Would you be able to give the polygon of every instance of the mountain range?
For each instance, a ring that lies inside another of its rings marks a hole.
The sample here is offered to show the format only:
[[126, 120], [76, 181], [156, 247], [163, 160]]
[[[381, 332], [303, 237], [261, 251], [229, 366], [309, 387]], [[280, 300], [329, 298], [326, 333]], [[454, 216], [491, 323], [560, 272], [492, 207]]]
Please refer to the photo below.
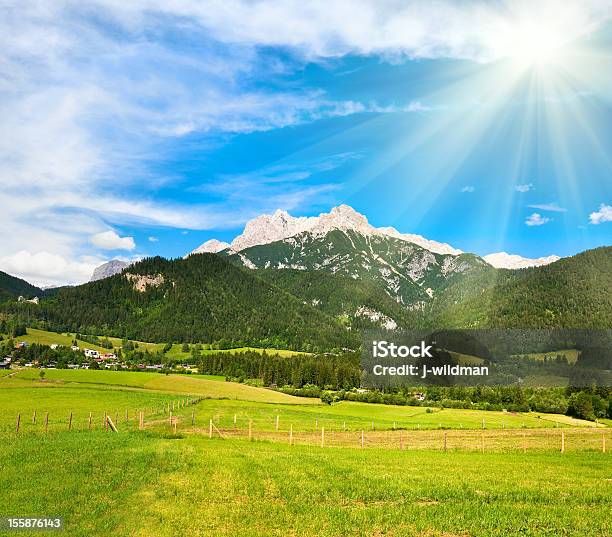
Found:
[[[240, 345], [280, 346], [300, 350], [324, 350], [359, 346], [359, 332], [365, 328], [458, 327], [586, 327], [609, 328], [612, 324], [612, 247], [603, 247], [563, 259], [553, 257], [528, 261], [503, 253], [483, 258], [417, 235], [402, 234], [392, 228], [374, 228], [364, 216], [343, 205], [319, 216], [294, 218], [284, 211], [258, 217], [246, 224], [244, 232], [230, 243], [208, 241], [182, 259], [149, 258], [136, 263], [112, 262], [96, 270], [95, 282], [42, 294], [40, 305], [9, 303], [3, 308], [10, 314], [26, 316], [50, 329], [112, 335], [142, 340], [215, 342], [221, 346]], [[36, 288], [5, 279], [4, 297], [16, 298], [16, 289], [38, 295]], [[510, 264], [519, 268], [531, 264], [541, 265], [512, 270], [493, 266]]]

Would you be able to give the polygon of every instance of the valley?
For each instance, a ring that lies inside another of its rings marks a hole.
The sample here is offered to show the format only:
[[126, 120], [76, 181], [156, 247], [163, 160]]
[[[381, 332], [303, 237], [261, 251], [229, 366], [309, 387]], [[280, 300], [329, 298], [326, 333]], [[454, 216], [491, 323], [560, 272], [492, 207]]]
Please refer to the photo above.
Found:
[[[457, 534], [516, 535], [533, 533], [534, 524], [544, 524], [560, 532], [569, 524], [584, 535], [605, 532], [608, 494], [601, 484], [609, 470], [609, 453], [602, 453], [602, 437], [612, 446], [611, 429], [603, 425], [544, 414], [413, 408], [345, 402], [332, 406], [271, 391], [199, 376], [95, 371], [48, 371], [48, 378], [41, 379], [32, 371], [21, 370], [9, 378], [0, 377], [0, 485], [15, 517], [43, 511], [50, 516], [62, 516], [69, 535], [172, 535], [187, 532], [193, 535], [282, 535], [290, 525], [299, 536], [335, 535], [356, 524], [362, 534], [399, 530], [405, 535], [435, 534], [441, 530]], [[106, 431], [103, 416], [110, 415], [119, 432]], [[144, 412], [144, 430], [139, 430], [137, 413]], [[19, 431], [15, 432], [15, 415], [22, 416]], [[265, 516], [265, 525], [256, 521]], [[565, 444], [560, 452], [562, 433]]]

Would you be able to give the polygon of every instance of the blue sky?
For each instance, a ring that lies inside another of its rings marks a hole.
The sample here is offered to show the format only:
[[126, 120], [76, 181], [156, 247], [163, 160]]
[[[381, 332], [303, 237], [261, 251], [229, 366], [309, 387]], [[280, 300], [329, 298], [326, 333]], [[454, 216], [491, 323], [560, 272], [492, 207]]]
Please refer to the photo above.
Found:
[[84, 5], [66, 0], [50, 4], [16, 2], [0, 15], [0, 125], [0, 225], [4, 231], [0, 247], [0, 269], [42, 285], [85, 282], [94, 266], [113, 257], [130, 259], [149, 255], [181, 256], [211, 237], [230, 241], [250, 218], [282, 208], [295, 215], [313, 215], [345, 202], [366, 215], [375, 226], [392, 226], [483, 255], [501, 250], [525, 256], [566, 255], [612, 242], [612, 173], [611, 32], [612, 2], [599, 0], [522, 2], [441, 1], [434, 4], [413, 1], [259, 2], [133, 1], [98, 0]]

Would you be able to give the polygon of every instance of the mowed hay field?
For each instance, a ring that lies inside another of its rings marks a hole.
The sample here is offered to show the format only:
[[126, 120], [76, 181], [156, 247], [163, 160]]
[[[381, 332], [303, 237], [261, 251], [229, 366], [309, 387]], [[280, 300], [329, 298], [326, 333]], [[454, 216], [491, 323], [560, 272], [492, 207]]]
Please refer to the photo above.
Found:
[[[609, 505], [612, 501], [612, 428], [559, 416], [432, 409], [351, 403], [326, 406], [317, 400], [291, 397], [268, 390], [229, 383], [214, 377], [99, 371], [48, 370], [42, 382], [36, 370], [24, 370], [0, 379], [0, 464], [1, 516], [64, 516], [67, 536], [283, 535], [310, 536], [364, 535], [370, 536], [605, 535], [611, 533]], [[104, 432], [102, 418], [104, 411], [117, 418], [119, 433]], [[40, 419], [45, 410], [52, 418], [48, 434], [43, 434]], [[145, 429], [139, 431], [135, 411], [146, 411]], [[166, 408], [175, 404], [176, 433]], [[88, 431], [87, 416], [91, 410], [96, 416], [94, 427]], [[15, 432], [15, 414], [23, 416], [19, 433]], [[560, 452], [560, 434], [567, 442], [565, 454]], [[601, 438], [607, 438], [609, 449], [602, 453]], [[485, 452], [480, 452], [481, 435], [486, 435]], [[70, 411], [74, 418], [72, 431], [67, 428]], [[365, 430], [365, 448], [360, 447], [361, 430]], [[289, 431], [294, 431], [294, 445], [289, 445]], [[211, 419], [216, 426], [209, 439]], [[37, 424], [30, 422], [37, 409]], [[246, 435], [251, 423], [252, 441]], [[447, 452], [443, 448], [444, 434], [447, 438]]]

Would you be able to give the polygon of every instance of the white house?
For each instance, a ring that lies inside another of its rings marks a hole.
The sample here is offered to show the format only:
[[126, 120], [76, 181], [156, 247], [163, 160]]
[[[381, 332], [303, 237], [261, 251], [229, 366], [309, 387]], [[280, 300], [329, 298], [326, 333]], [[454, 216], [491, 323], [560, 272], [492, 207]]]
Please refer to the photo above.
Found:
[[100, 355], [98, 351], [90, 349], [85, 348], [84, 351], [85, 356], [91, 358], [99, 358]]

